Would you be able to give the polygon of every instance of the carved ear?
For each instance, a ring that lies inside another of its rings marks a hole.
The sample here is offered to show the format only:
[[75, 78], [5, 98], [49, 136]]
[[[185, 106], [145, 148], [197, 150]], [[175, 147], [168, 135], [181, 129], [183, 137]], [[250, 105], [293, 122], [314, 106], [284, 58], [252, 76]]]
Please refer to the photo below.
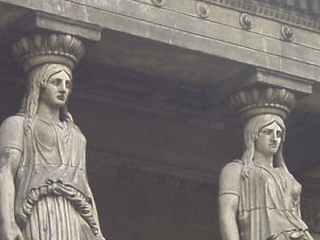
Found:
[[252, 133], [251, 136], [251, 140], [254, 141], [258, 139], [258, 133]]
[[45, 85], [46, 80], [44, 79], [42, 79], [40, 83], [40, 87], [41, 89], [45, 87], [46, 83]]

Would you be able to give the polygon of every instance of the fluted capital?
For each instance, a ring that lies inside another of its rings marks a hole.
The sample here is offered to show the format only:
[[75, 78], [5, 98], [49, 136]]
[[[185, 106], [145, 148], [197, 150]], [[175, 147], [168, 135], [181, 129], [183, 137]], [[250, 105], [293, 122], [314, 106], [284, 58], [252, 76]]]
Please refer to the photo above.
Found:
[[230, 103], [231, 109], [237, 112], [244, 121], [254, 116], [261, 114], [274, 114], [279, 116], [283, 119], [285, 119], [293, 108], [295, 104], [295, 97], [293, 93], [288, 90], [280, 88], [270, 88], [255, 88], [245, 91], [241, 91], [233, 95], [230, 99]]
[[13, 55], [18, 62], [19, 62], [23, 69], [27, 72], [34, 67], [42, 64], [49, 63], [57, 63], [66, 65], [72, 69], [82, 57], [85, 51], [85, 48], [81, 41], [74, 37], [70, 35], [62, 34], [51, 34], [49, 35], [36, 35], [29, 37], [25, 37], [21, 39], [17, 42], [13, 44]]

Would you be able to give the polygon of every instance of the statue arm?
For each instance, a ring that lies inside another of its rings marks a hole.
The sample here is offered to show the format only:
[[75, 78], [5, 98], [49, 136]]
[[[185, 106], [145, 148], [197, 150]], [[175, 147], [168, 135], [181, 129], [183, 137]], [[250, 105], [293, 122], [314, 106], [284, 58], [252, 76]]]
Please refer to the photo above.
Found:
[[101, 228], [100, 226], [98, 213], [96, 205], [91, 188], [89, 184], [88, 179], [87, 170], [86, 172], [86, 177], [87, 183], [86, 181], [88, 191], [91, 197], [93, 213], [94, 218], [97, 224], [98, 230], [97, 236], [97, 240], [107, 240], [107, 238], [105, 238], [102, 234]]
[[295, 214], [300, 218], [302, 218], [301, 214], [300, 205], [300, 201], [296, 203], [295, 202], [295, 206], [293, 208]]
[[17, 225], [15, 220], [14, 211], [15, 194], [14, 177], [20, 162], [21, 155], [20, 151], [16, 149], [2, 149], [0, 152], [0, 239], [11, 240], [22, 239], [22, 236], [20, 230]]
[[220, 177], [219, 188], [219, 216], [220, 228], [221, 236], [223, 240], [240, 240], [239, 233], [237, 222], [237, 218], [239, 202], [239, 190], [241, 175], [241, 165], [237, 163], [230, 163], [224, 167], [221, 173]]
[[20, 163], [21, 157], [21, 149], [19, 149], [19, 145], [21, 146], [20, 132], [18, 134], [19, 128], [19, 126], [23, 127], [16, 119], [12, 119], [8, 118], [2, 125], [0, 129], [0, 239], [9, 240], [22, 240], [23, 238], [20, 230], [15, 220], [14, 210], [15, 196], [15, 190], [14, 179]]
[[97, 239], [100, 240], [107, 240], [102, 234], [102, 232], [100, 226], [98, 214], [96, 206], [94, 199], [93, 200], [93, 212], [95, 213], [93, 213], [97, 222], [99, 230], [97, 231], [99, 231], [97, 235]]
[[239, 240], [239, 232], [237, 224], [237, 219], [236, 221], [237, 216], [239, 197], [235, 195], [231, 194], [224, 194], [219, 197], [219, 215], [220, 229], [221, 235], [223, 240]]

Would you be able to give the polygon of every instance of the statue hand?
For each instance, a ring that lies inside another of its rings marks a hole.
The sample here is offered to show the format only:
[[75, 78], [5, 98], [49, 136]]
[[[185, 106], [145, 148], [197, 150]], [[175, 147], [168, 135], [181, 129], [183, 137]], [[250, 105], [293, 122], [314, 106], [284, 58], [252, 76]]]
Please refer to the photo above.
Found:
[[11, 227], [0, 227], [0, 239], [3, 240], [24, 240], [24, 238], [20, 229], [17, 225], [16, 223], [13, 223]]

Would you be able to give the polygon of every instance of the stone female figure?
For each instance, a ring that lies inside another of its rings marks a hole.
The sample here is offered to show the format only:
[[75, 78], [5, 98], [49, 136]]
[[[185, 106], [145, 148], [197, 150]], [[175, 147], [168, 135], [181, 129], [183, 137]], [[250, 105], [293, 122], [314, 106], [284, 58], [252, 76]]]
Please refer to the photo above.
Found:
[[0, 240], [68, 240], [72, 239], [85, 240], [104, 239], [101, 233], [94, 201], [87, 179], [85, 164], [85, 153], [86, 141], [84, 136], [73, 122], [71, 114], [67, 110], [66, 104], [71, 91], [72, 81], [71, 71], [66, 65], [47, 63], [33, 68], [29, 74], [28, 85], [28, 90], [22, 103], [21, 110], [17, 115], [10, 117], [4, 121], [0, 129]]
[[282, 154], [282, 149], [285, 136], [285, 126], [282, 119], [276, 115], [268, 114], [263, 114], [251, 118], [247, 123], [244, 130], [245, 151], [241, 160], [234, 161], [226, 165], [221, 172], [220, 181], [219, 203], [220, 205], [220, 228], [223, 240], [265, 240], [274, 239], [278, 240], [293, 239], [300, 239], [311, 240], [313, 239], [307, 230], [306, 224], [301, 220], [300, 209], [300, 198], [301, 186], [289, 172], [284, 161]]

